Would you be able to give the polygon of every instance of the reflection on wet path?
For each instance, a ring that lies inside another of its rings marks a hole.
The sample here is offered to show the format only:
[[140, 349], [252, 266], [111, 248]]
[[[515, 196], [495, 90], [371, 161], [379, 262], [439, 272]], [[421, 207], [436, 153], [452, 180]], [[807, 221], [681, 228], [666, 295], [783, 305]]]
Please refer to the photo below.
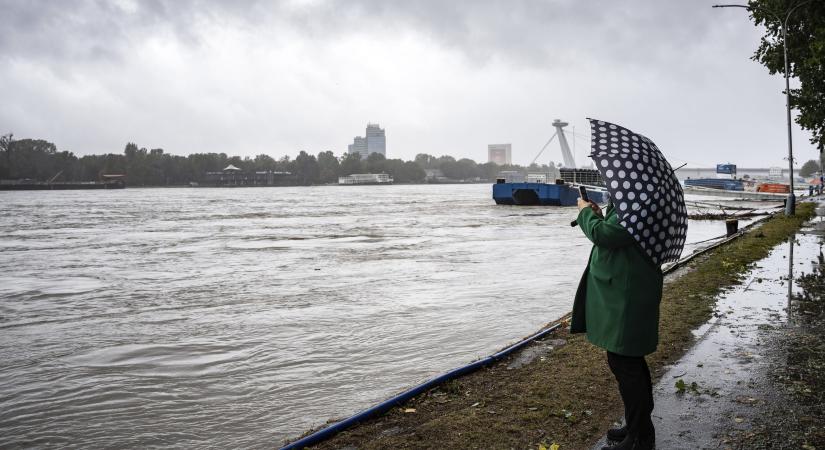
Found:
[[[0, 445], [99, 447], [103, 446], [268, 447], [332, 417], [349, 414], [421, 380], [494, 351], [567, 312], [590, 246], [578, 230], [568, 227], [573, 208], [497, 207], [490, 198], [489, 185], [204, 189], [129, 189], [119, 192], [2, 192], [0, 233]], [[724, 234], [724, 223], [691, 223], [689, 242]]]
[[[775, 248], [768, 257], [758, 262], [741, 285], [722, 295], [717, 303], [713, 319], [694, 333], [700, 340], [686, 355], [666, 371], [654, 389], [654, 422], [657, 428], [657, 447], [672, 449], [721, 448], [726, 446], [723, 440], [728, 432], [747, 434], [760, 413], [760, 405], [771, 402], [776, 389], [772, 375], [776, 368], [777, 357], [786, 354], [773, 348], [776, 337], [786, 335], [789, 324], [795, 321], [796, 308], [788, 308], [800, 291], [793, 283], [794, 278], [810, 270], [811, 261], [816, 261], [822, 245], [822, 237], [804, 232], [791, 237], [786, 243]], [[681, 393], [675, 384], [681, 380], [684, 384]]]

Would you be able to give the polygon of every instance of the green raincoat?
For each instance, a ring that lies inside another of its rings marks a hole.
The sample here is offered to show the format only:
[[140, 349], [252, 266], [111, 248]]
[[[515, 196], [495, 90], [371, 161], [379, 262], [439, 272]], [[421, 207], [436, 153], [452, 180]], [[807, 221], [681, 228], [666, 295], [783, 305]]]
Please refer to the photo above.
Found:
[[588, 265], [580, 281], [575, 299], [571, 323], [571, 333], [586, 332], [591, 343], [608, 351], [627, 356], [644, 356], [655, 351], [658, 341], [659, 306], [661, 300], [663, 280], [661, 269], [655, 265], [637, 244], [634, 238], [619, 224], [615, 209], [611, 205], [606, 209], [604, 220], [590, 208], [584, 208], [579, 213], [577, 221], [584, 233], [593, 244]]

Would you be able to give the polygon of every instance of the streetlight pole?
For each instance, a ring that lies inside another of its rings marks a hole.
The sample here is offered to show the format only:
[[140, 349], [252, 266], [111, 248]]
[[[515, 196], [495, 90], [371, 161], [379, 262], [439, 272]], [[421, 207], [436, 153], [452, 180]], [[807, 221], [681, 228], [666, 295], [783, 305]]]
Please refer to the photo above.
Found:
[[801, 3], [790, 9], [786, 14], [784, 21], [778, 14], [766, 9], [747, 5], [733, 4], [713, 5], [713, 8], [728, 8], [732, 7], [741, 8], [748, 10], [758, 9], [771, 15], [776, 19], [782, 29], [783, 41], [784, 71], [786, 90], [787, 137], [788, 141], [788, 153], [790, 192], [787, 199], [785, 212], [787, 217], [795, 214], [795, 197], [794, 190], [793, 157], [792, 130], [789, 79], [789, 67], [787, 45], [787, 23], [792, 13], [801, 6], [810, 2], [813, 0], [809, 0]]

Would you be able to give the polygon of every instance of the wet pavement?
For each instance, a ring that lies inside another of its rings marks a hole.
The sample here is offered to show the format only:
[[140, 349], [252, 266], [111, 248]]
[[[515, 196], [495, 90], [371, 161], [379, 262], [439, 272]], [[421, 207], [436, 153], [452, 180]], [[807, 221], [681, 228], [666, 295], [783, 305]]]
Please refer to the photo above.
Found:
[[[792, 295], [798, 294], [798, 289], [791, 280], [812, 271], [812, 265], [821, 260], [825, 230], [825, 203], [820, 203], [816, 217], [812, 223], [786, 242], [774, 248], [769, 256], [757, 263], [740, 285], [721, 295], [717, 303], [713, 319], [694, 332], [697, 341], [677, 363], [667, 367], [654, 388], [654, 407], [653, 418], [657, 433], [657, 449], [712, 449], [738, 447], [729, 437], [755, 435], [754, 422], [759, 420], [763, 410], [774, 402], [787, 402], [772, 379], [772, 372], [781, 364], [785, 352], [774, 343], [796, 325], [795, 309], [788, 309]], [[599, 449], [606, 443], [603, 439], [592, 448]]]

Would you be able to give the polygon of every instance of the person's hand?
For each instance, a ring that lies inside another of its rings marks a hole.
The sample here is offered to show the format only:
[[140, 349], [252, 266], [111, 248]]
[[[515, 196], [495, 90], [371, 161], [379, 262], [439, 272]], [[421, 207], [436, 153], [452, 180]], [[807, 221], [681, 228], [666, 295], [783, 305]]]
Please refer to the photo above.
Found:
[[596, 204], [590, 201], [586, 201], [581, 198], [577, 199], [577, 204], [579, 211], [589, 206], [594, 212], [594, 213], [600, 217], [604, 217], [601, 208]]
[[595, 203], [591, 201], [590, 204], [591, 209], [592, 209], [597, 216], [602, 217], [603, 217], [603, 214], [601, 208]]

